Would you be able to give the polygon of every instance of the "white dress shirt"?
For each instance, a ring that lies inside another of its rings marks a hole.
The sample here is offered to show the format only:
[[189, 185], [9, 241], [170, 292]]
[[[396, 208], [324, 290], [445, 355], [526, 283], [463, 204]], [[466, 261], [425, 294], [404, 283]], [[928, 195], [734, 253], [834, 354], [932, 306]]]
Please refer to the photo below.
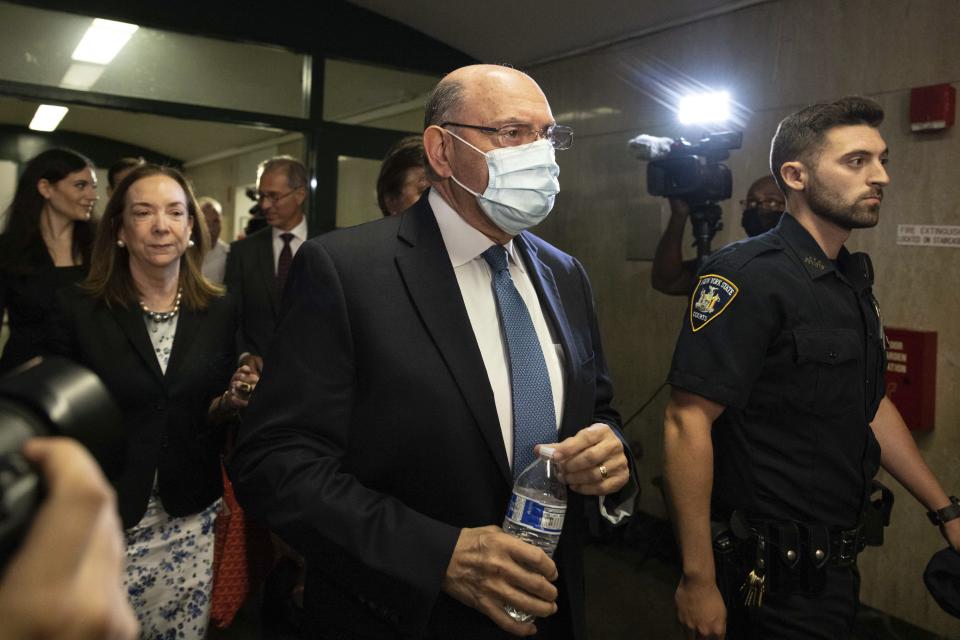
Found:
[[229, 251], [229, 245], [219, 238], [205, 257], [202, 267], [202, 273], [206, 278], [215, 283], [222, 284], [224, 280], [226, 262]]
[[[428, 197], [454, 270], [470, 322], [478, 344], [493, 393], [508, 461], [512, 468], [513, 440], [512, 392], [509, 370], [509, 354], [502, 334], [489, 265], [481, 254], [495, 243], [468, 223], [435, 191], [431, 190]], [[510, 275], [529, 312], [544, 355], [550, 381], [558, 430], [562, 419], [564, 394], [563, 349], [553, 335], [530, 277], [511, 240], [506, 245]], [[615, 525], [631, 513], [635, 489], [622, 503], [608, 510], [603, 497], [598, 499], [601, 515]]]
[[[295, 256], [299, 248], [307, 238], [307, 226], [306, 219], [304, 216], [298, 225], [288, 231], [294, 236], [290, 241], [292, 256]], [[280, 235], [288, 232], [272, 227], [272, 238], [274, 270], [274, 274], [276, 274], [280, 255], [284, 244], [283, 240]]]
[[[438, 223], [482, 357], [493, 392], [508, 461], [512, 465], [513, 439], [512, 390], [509, 369], [509, 355], [500, 326], [500, 320], [491, 281], [491, 269], [481, 254], [495, 243], [465, 221], [434, 190], [427, 196]], [[535, 289], [523, 263], [510, 240], [505, 246], [508, 254], [509, 271], [515, 286], [528, 309], [544, 355], [551, 386], [558, 429], [562, 416], [564, 394], [563, 349], [552, 334]]]

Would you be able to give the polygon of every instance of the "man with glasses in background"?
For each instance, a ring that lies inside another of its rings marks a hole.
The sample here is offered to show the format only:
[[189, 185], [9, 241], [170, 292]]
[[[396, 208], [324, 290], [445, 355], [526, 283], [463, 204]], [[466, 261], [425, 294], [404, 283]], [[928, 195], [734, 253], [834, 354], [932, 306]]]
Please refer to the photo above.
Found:
[[[670, 198], [671, 219], [657, 246], [651, 273], [652, 287], [665, 294], [689, 296], [695, 286], [698, 267], [696, 259], [683, 261], [682, 256], [682, 246], [686, 221], [689, 216], [689, 206], [683, 200]], [[785, 199], [771, 174], [758, 179], [750, 186], [745, 200], [740, 203], [743, 208], [741, 224], [749, 237], [754, 237], [776, 227], [785, 208]]]
[[[623, 518], [636, 489], [629, 453], [621, 438], [588, 279], [580, 262], [526, 231], [549, 214], [559, 187], [555, 151], [570, 148], [572, 130], [556, 124], [544, 94], [530, 76], [504, 66], [474, 65], [451, 72], [434, 89], [426, 107], [424, 141], [429, 188], [406, 213], [318, 237], [305, 244], [292, 271], [279, 326], [262, 381], [244, 419], [232, 465], [235, 486], [247, 513], [263, 519], [307, 558], [306, 627], [314, 637], [472, 639], [503, 638], [505, 634], [554, 639], [585, 639], [582, 546], [586, 518]], [[570, 489], [559, 546], [552, 559], [543, 550], [504, 533], [501, 527], [515, 477], [535, 458], [535, 445], [556, 442], [556, 458]], [[521, 622], [504, 611], [507, 605], [536, 617]]]
[[307, 226], [302, 207], [307, 195], [307, 170], [301, 162], [289, 156], [277, 156], [261, 163], [258, 168], [258, 202], [269, 226], [243, 239], [232, 243], [227, 257], [225, 283], [229, 292], [236, 297], [241, 307], [242, 316], [241, 339], [242, 363], [247, 364], [259, 374], [262, 366], [262, 358], [271, 343], [278, 315], [280, 299], [293, 257], [307, 238]]
[[[240, 364], [248, 366], [259, 375], [263, 367], [263, 358], [271, 344], [279, 315], [281, 297], [293, 258], [307, 237], [307, 225], [303, 210], [307, 192], [307, 171], [302, 163], [291, 156], [281, 155], [262, 162], [258, 167], [258, 183], [257, 200], [267, 226], [241, 240], [231, 243], [227, 258], [224, 283], [229, 293], [236, 297], [241, 309]], [[260, 599], [260, 634], [265, 637], [297, 636], [301, 622], [300, 595], [303, 583], [303, 560], [280, 538], [271, 535], [276, 561], [265, 581]]]

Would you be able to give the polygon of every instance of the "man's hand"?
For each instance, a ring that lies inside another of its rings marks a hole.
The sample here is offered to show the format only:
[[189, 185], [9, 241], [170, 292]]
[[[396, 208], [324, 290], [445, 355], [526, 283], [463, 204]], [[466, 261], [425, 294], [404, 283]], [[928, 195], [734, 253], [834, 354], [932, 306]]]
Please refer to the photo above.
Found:
[[[227, 392], [223, 396], [225, 401], [229, 403], [230, 408], [240, 409], [245, 408], [248, 404], [250, 396], [254, 389], [260, 378], [259, 370], [256, 370], [246, 363], [237, 369], [232, 376], [229, 383]], [[255, 358], [258, 356], [251, 356]]]
[[671, 217], [679, 220], [684, 221], [688, 218], [691, 210], [688, 202], [681, 198], [669, 198], [668, 200], [671, 213]]
[[722, 640], [725, 636], [727, 612], [721, 595], [713, 579], [699, 579], [682, 577], [675, 595], [678, 618], [687, 638], [694, 640]]
[[668, 224], [657, 245], [651, 271], [651, 284], [658, 291], [672, 295], [689, 295], [694, 287], [696, 270], [692, 264], [683, 262], [684, 227], [690, 212], [690, 205], [682, 199], [672, 198], [669, 201], [671, 214]]
[[249, 367], [258, 377], [262, 374], [263, 364], [263, 359], [261, 356], [247, 352], [241, 355], [239, 362], [240, 365]]
[[943, 536], [950, 545], [955, 551], [960, 552], [960, 518], [956, 518], [940, 526], [940, 529]]
[[571, 489], [582, 495], [604, 496], [616, 493], [629, 481], [629, 467], [622, 442], [609, 425], [600, 423], [595, 423], [560, 443], [552, 445], [556, 452], [555, 459], [559, 465], [563, 479]]
[[517, 623], [502, 609], [506, 604], [542, 619], [556, 612], [557, 588], [550, 583], [558, 578], [558, 573], [555, 564], [542, 550], [505, 533], [497, 525], [478, 528], [465, 528], [461, 531], [443, 581], [443, 590], [454, 599], [483, 613], [502, 629], [517, 636], [529, 636], [537, 633], [534, 623]]
[[85, 639], [127, 639], [137, 637], [138, 624], [122, 587], [124, 557], [122, 531], [116, 512], [115, 494], [88, 453], [78, 444], [66, 438], [43, 438], [28, 441], [23, 450], [24, 456], [39, 468], [46, 481], [48, 496], [41, 506], [19, 551], [12, 559], [0, 583], [0, 638]]

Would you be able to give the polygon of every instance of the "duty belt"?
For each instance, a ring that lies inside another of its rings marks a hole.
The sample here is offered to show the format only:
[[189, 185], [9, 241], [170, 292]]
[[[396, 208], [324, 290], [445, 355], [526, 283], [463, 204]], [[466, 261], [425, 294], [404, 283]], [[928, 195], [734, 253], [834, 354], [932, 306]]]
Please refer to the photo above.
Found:
[[730, 529], [736, 539], [741, 542], [758, 543], [775, 550], [781, 561], [788, 568], [796, 567], [805, 556], [814, 567], [819, 568], [827, 565], [844, 566], [851, 566], [855, 563], [857, 556], [866, 546], [865, 528], [862, 522], [850, 529], [842, 530], [824, 525], [815, 525], [785, 521], [763, 520], [748, 520], [740, 511], [732, 513]]
[[818, 547], [813, 550], [813, 556], [815, 560], [826, 559], [826, 564], [834, 565], [842, 567], [851, 566], [855, 563], [858, 555], [866, 546], [863, 523], [852, 529], [832, 532], [829, 535], [829, 544], [826, 550]]
[[862, 523], [853, 528], [844, 530], [832, 529], [823, 525], [812, 525], [793, 522], [762, 520], [748, 520], [741, 512], [734, 512], [729, 525], [725, 527], [720, 523], [715, 523], [714, 549], [716, 554], [726, 554], [736, 560], [735, 564], [748, 572], [740, 591], [746, 606], [761, 606], [765, 594], [770, 592], [787, 593], [801, 592], [814, 593], [820, 592], [825, 584], [827, 566], [848, 567], [855, 565], [858, 554], [866, 547], [865, 529]]
[[893, 501], [892, 492], [875, 480], [870, 496], [879, 493], [880, 498], [868, 500], [857, 525], [849, 530], [820, 524], [812, 524], [747, 517], [743, 512], [734, 511], [729, 522], [712, 522], [714, 551], [718, 559], [734, 560], [733, 564], [748, 572], [744, 583], [740, 590], [747, 606], [760, 606], [765, 593], [769, 591], [819, 593], [825, 584], [827, 566], [850, 567], [855, 565], [859, 553], [868, 545], [877, 546], [883, 543], [883, 528], [889, 524]]

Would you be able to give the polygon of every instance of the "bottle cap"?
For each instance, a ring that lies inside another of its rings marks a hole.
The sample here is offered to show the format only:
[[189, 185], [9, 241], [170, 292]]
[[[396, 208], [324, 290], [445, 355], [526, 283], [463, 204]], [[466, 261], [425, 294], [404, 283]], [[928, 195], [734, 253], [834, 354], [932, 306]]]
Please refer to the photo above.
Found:
[[543, 445], [541, 445], [539, 449], [539, 456], [545, 458], [553, 460], [555, 453], [555, 448]]

